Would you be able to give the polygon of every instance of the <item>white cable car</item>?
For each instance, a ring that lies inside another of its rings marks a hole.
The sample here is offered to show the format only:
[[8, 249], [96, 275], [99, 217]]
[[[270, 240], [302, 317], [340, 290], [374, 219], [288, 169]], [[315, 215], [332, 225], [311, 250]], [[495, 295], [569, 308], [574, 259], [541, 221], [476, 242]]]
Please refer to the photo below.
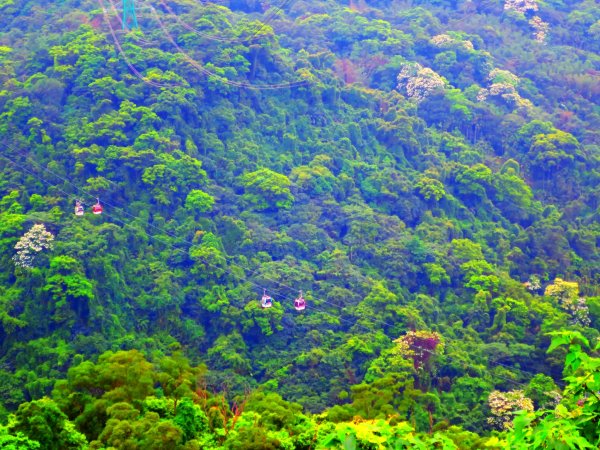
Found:
[[261, 307], [264, 308], [268, 308], [272, 307], [272, 298], [266, 294], [266, 288], [263, 293], [263, 295], [261, 299]]
[[84, 214], [84, 208], [81, 201], [76, 199], [75, 204], [74, 212], [76, 216], [83, 216]]

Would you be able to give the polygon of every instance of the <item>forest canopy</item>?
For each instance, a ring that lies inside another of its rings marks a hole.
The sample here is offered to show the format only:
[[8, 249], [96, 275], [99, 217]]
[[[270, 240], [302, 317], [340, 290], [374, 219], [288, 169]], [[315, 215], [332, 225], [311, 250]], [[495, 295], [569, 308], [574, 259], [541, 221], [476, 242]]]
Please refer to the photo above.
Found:
[[600, 447], [600, 9], [594, 0], [466, 0], [232, 1], [0, 0], [0, 449], [177, 449], [596, 448]]

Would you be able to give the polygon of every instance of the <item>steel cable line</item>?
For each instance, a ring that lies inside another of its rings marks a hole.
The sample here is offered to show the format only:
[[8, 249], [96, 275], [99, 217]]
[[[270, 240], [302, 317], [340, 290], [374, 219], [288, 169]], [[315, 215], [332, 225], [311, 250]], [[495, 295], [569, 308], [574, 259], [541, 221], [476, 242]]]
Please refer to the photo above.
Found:
[[[242, 88], [258, 90], [269, 90], [298, 87], [309, 83], [305, 80], [285, 83], [257, 85], [251, 83], [239, 82], [228, 80], [221, 76], [208, 70], [188, 55], [176, 42], [163, 23], [159, 18], [155, 9], [149, 4], [146, 6], [151, 9], [156, 19], [167, 38], [188, 63], [208, 77], [214, 76], [222, 83]], [[115, 44], [131, 71], [143, 82], [154, 87], [163, 88], [168, 88], [181, 87], [181, 84], [168, 84], [158, 83], [150, 80], [138, 71], [126, 55], [116, 35], [116, 33], [108, 17], [108, 14], [102, 0], [98, 0], [103, 12], [105, 20], [109, 28]], [[118, 17], [118, 12], [111, 2], [114, 13]]]
[[284, 7], [289, 3], [296, 1], [294, 0], [285, 0], [278, 6], [266, 17], [264, 21], [258, 21], [262, 26], [249, 37], [241, 39], [235, 38], [227, 38], [206, 33], [199, 30], [181, 19], [166, 2], [165, 0], [159, 0], [162, 5], [170, 14], [174, 16], [178, 24], [195, 34], [204, 38], [215, 41], [231, 43], [244, 43], [252, 41], [259, 38], [258, 34], [275, 19], [275, 15]]
[[[189, 256], [187, 252], [168, 241], [162, 241], [158, 234], [151, 234], [139, 226], [133, 225], [119, 218], [115, 215], [103, 211], [101, 215], [111, 218], [116, 222], [121, 224], [125, 227], [128, 227], [140, 232], [148, 237], [157, 241], [161, 244], [169, 247], [176, 252], [180, 252], [185, 256]], [[4, 159], [10, 164], [29, 174], [44, 184], [55, 189], [70, 198], [73, 194], [68, 192], [61, 188], [56, 184], [42, 177], [12, 160], [0, 154], [0, 158]], [[235, 277], [237, 276], [230, 270], [203, 260], [203, 263], [216, 269], [221, 270]], [[245, 274], [246, 281], [258, 288], [263, 289], [265, 287], [251, 280]], [[147, 224], [159, 231], [161, 231], [169, 237], [176, 238], [177, 236], [172, 235], [151, 224]], [[101, 202], [106, 205], [125, 212], [122, 208], [112, 206], [108, 202]], [[58, 175], [54, 174], [59, 179], [74, 185]], [[185, 240], [181, 240], [181, 243], [196, 245]], [[130, 214], [126, 214], [135, 219], [139, 219], [139, 217]], [[93, 195], [84, 192], [85, 195], [95, 198]], [[224, 262], [227, 263], [227, 261], [224, 257]], [[282, 295], [281, 297], [287, 298]], [[236, 266], [240, 268], [241, 266]]]
[[[67, 179], [55, 173], [28, 157], [24, 156], [26, 160], [35, 165], [41, 170], [72, 186], [83, 197], [88, 197], [95, 200], [97, 197], [87, 192]], [[220, 256], [226, 264], [242, 270], [244, 273], [248, 272], [252, 275], [257, 275], [264, 279], [264, 280], [288, 289], [292, 291], [297, 291], [297, 289], [273, 279], [262, 276], [258, 273], [258, 269], [253, 269], [236, 264], [228, 260], [227, 256]], [[174, 239], [177, 239], [191, 247], [197, 244], [185, 239], [182, 239], [178, 236], [168, 231], [148, 222], [148, 227], [156, 230], [162, 234], [166, 235]], [[120, 210], [125, 215], [134, 220], [140, 218], [126, 211], [125, 205], [116, 205], [107, 201], [103, 200], [102, 203], [116, 210]], [[281, 291], [274, 288], [269, 288], [269, 291], [274, 292], [281, 296]], [[120, 188], [117, 184], [110, 180], [106, 180], [113, 185]], [[328, 303], [339, 308], [339, 306], [327, 301]], [[264, 285], [259, 287], [263, 289]]]
[[308, 80], [302, 80], [284, 83], [280, 83], [259, 85], [250, 83], [229, 80], [207, 69], [190, 56], [181, 48], [160, 18], [154, 7], [148, 3], [147, 4], [164, 34], [169, 41], [183, 57], [186, 61], [201, 73], [209, 77], [215, 77], [218, 82], [236, 87], [254, 90], [272, 90], [297, 87], [308, 84]]
[[[222, 256], [223, 261], [231, 267], [239, 268], [245, 273], [244, 278], [252, 285], [260, 289], [264, 289], [264, 285], [260, 285], [250, 279], [246, 272], [250, 272], [251, 275], [255, 275], [258, 271], [230, 262], [228, 264], [227, 257]], [[370, 331], [375, 331], [375, 328], [369, 328], [362, 324], [327, 312], [314, 307], [314, 301], [310, 307], [331, 316], [339, 320]], [[35, 163], [42, 170], [73, 186], [78, 192], [82, 191], [77, 185], [45, 168], [38, 163], [25, 156], [28, 161]], [[141, 232], [149, 237], [156, 239], [156, 235], [152, 235], [140, 228], [129, 224], [113, 216], [103, 212], [104, 215], [115, 218], [119, 222]], [[503, 367], [533, 376], [533, 373], [498, 362], [490, 362], [490, 364]], [[390, 327], [394, 327], [395, 325], [371, 316], [362, 316], [373, 324], [378, 323]], [[122, 213], [134, 219], [140, 218], [127, 212], [124, 207], [114, 206], [107, 202], [103, 201], [106, 205], [122, 211]], [[263, 277], [264, 280], [269, 281], [285, 288], [296, 291], [297, 289], [273, 279]], [[157, 230], [163, 234], [175, 239], [179, 237], [149, 223], [148, 226]], [[222, 270], [231, 275], [236, 276], [231, 270], [212, 264], [207, 261], [202, 261], [206, 264], [216, 269]], [[336, 308], [344, 308], [340, 306], [323, 299], [317, 299], [313, 299], [332, 306]], [[166, 245], [179, 252], [183, 252], [183, 250], [168, 242], [160, 242], [164, 245]], [[273, 292], [277, 292], [280, 298], [289, 299], [294, 299], [286, 295], [282, 295], [281, 291], [271, 288], [269, 290]], [[15, 165], [23, 169], [35, 177], [34, 173], [26, 169], [5, 157], [1, 155], [0, 156]], [[191, 246], [196, 245], [192, 242], [182, 239], [180, 241]], [[97, 199], [93, 195], [83, 191], [84, 195], [94, 199]], [[48, 185], [57, 187], [46, 180], [42, 180]], [[59, 188], [56, 188], [67, 195], [72, 195]], [[447, 338], [445, 342], [454, 342]], [[113, 185], [117, 184], [109, 180]]]
[[263, 24], [260, 29], [257, 30], [251, 38], [253, 38], [256, 36], [274, 20], [275, 20], [275, 15], [280, 11], [286, 6], [291, 3], [295, 2], [297, 0], [284, 0], [279, 6], [275, 7], [274, 12], [270, 13], [266, 20], [263, 23]]
[[[184, 250], [174, 246], [174, 244], [161, 240], [155, 235], [150, 234], [140, 227], [126, 222], [112, 215], [103, 212], [103, 215], [113, 218], [116, 222], [120, 222], [124, 226], [139, 232], [156, 241], [164, 245], [171, 247], [175, 252], [179, 252], [186, 256], [188, 255]], [[358, 326], [369, 332], [375, 332], [380, 331], [357, 322], [352, 321], [316, 307], [311, 302], [310, 310], [314, 310], [330, 316], [340, 322], [344, 322], [354, 326]], [[38, 176], [33, 172], [23, 167], [11, 160], [1, 155], [0, 156], [13, 165], [22, 169], [43, 183], [55, 188], [67, 196], [71, 195], [56, 185], [45, 179]], [[428, 353], [431, 355], [445, 358], [452, 361], [459, 363], [464, 367], [469, 367], [473, 369], [478, 370], [476, 366], [467, 364], [463, 361], [456, 360], [447, 354], [437, 354], [430, 350], [423, 348], [418, 348], [422, 352]], [[494, 375], [496, 377], [520, 386], [528, 386], [524, 383], [520, 382], [505, 377], [501, 375]], [[211, 264], [204, 260], [204, 263], [213, 267], [218, 268], [232, 275], [231, 271]], [[531, 375], [532, 373], [508, 366], [504, 367]], [[257, 287], [261, 288], [261, 286], [249, 279], [245, 279], [248, 283]], [[493, 366], [503, 366], [505, 365], [495, 362], [488, 363]], [[373, 324], [377, 319], [366, 317]], [[445, 342], [452, 342], [448, 338]]]
[[[236, 264], [232, 262], [225, 256], [219, 256], [225, 264], [243, 270], [246, 280], [251, 276], [256, 275], [272, 283], [286, 288], [292, 291], [298, 290], [271, 278], [263, 277], [258, 273], [258, 269], [253, 269]], [[96, 199], [97, 197], [85, 191], [67, 179], [49, 170], [30, 158], [21, 154], [26, 160], [35, 165], [41, 170], [50, 174], [62, 181], [70, 185], [79, 193], [86, 197]], [[192, 242], [185, 239], [182, 239], [178, 236], [152, 224], [148, 223], [147, 225], [152, 228], [165, 235], [174, 239], [179, 239], [181, 243], [185, 243], [190, 247], [196, 245]], [[103, 200], [102, 203], [110, 207], [115, 210], [120, 210], [122, 214], [126, 215], [134, 220], [139, 219], [139, 217], [128, 213], [125, 207], [115, 205]], [[1, 157], [37, 178], [35, 173], [1, 155]], [[208, 265], [216, 269], [224, 270], [231, 275], [236, 276], [231, 270], [226, 270], [219, 266], [203, 261]], [[282, 294], [280, 290], [273, 288], [269, 288], [269, 291], [276, 292], [278, 297], [291, 298], [289, 296]], [[59, 188], [45, 179], [40, 179], [45, 183], [55, 187], [68, 196], [72, 195]], [[266, 286], [247, 280], [259, 289], [264, 289]], [[103, 212], [102, 214], [115, 219], [125, 225], [127, 223], [118, 219], [114, 216]], [[174, 245], [162, 242], [177, 251], [182, 251]], [[341, 307], [330, 302], [323, 301], [326, 303], [332, 305], [337, 308]], [[143, 230], [141, 231], [149, 236], [155, 236], [148, 233]], [[118, 186], [114, 182], [107, 180], [112, 184]], [[251, 274], [246, 275], [247, 271]], [[10, 148], [14, 151], [16, 149]]]
[[[50, 174], [64, 182], [74, 187], [77, 191], [90, 198], [95, 199], [98, 197], [85, 191], [70, 181], [42, 166], [38, 163], [25, 156], [26, 159], [34, 164], [44, 171]], [[181, 239], [177, 236], [153, 224], [148, 223], [147, 225], [161, 233], [175, 239], [180, 239], [180, 242], [184, 243], [191, 247], [195, 245], [194, 243], [185, 239]], [[253, 270], [247, 267], [228, 261], [227, 256], [222, 256], [223, 261], [230, 266], [240, 269], [245, 273], [249, 271], [251, 275], [257, 274], [257, 270]], [[103, 200], [102, 203], [114, 209], [121, 210], [122, 214], [126, 215], [134, 220], [140, 218], [127, 212], [124, 206], [120, 205], [115, 205]], [[295, 288], [279, 281], [259, 275], [265, 280], [292, 291], [298, 291]], [[390, 327], [396, 326], [381, 319], [372, 318], [374, 320], [383, 325]], [[331, 305], [336, 308], [344, 308], [326, 300], [320, 300], [324, 303]], [[281, 297], [281, 291], [271, 288], [268, 290], [278, 293]], [[255, 285], [263, 290], [264, 286]], [[118, 187], [114, 182], [107, 180], [112, 184]], [[212, 265], [215, 269], [221, 267]], [[233, 275], [230, 271], [229, 273]]]
[[[190, 255], [184, 250], [177, 247], [173, 243], [163, 240], [157, 235], [150, 234], [141, 227], [128, 223], [112, 214], [107, 213], [103, 210], [102, 215], [112, 218], [114, 222], [122, 224], [123, 227], [127, 227], [143, 234], [149, 238], [153, 239], [162, 245], [170, 247], [174, 252], [178, 252], [187, 257]], [[39, 176], [34, 172], [7, 158], [0, 154], [0, 157], [6, 160], [13, 165], [28, 173], [38, 180], [47, 185], [54, 188], [68, 197], [72, 195], [57, 185]], [[332, 317], [340, 322], [345, 322], [355, 326], [356, 323], [350, 320], [333, 314], [323, 309], [317, 307], [312, 304], [310, 309], [323, 313]], [[235, 277], [236, 275], [229, 269], [218, 266], [203, 259], [203, 263], [216, 269], [221, 270]], [[251, 280], [248, 276], [244, 275], [247, 283], [260, 289], [265, 287]], [[292, 297], [280, 295], [285, 300], [294, 300]], [[363, 325], [359, 325], [365, 329], [373, 331]], [[284, 302], [279, 300], [280, 303], [284, 304]], [[131, 216], [137, 219], [139, 217]]]
[[[376, 332], [382, 330], [377, 330], [373, 327], [368, 327], [359, 321], [363, 318], [373, 324], [378, 323], [391, 327], [395, 326], [383, 320], [370, 316], [358, 316], [357, 320], [355, 321], [336, 315], [315, 306], [313, 302], [318, 301], [338, 307], [339, 306], [325, 300], [313, 297], [310, 308], [322, 313], [330, 316], [340, 322], [344, 322], [370, 332]], [[157, 235], [153, 235], [149, 233], [142, 228], [131, 224], [124, 221], [111, 214], [104, 212], [102, 214], [113, 219], [124, 226], [139, 232], [180, 253], [186, 256], [190, 256], [184, 250], [175, 246], [175, 244], [165, 241], [161, 241]], [[56, 185], [45, 179], [40, 177], [31, 171], [12, 160], [0, 154], [0, 157], [17, 167], [18, 167], [49, 186], [53, 187], [64, 194], [68, 197], [72, 195], [62, 189]], [[528, 375], [532, 378], [535, 374], [531, 372], [527, 371], [495, 361], [488, 361], [487, 364], [492, 366], [501, 367], [524, 374]], [[439, 355], [427, 349], [419, 348], [420, 351], [446, 358], [458, 362], [464, 366], [476, 369], [476, 367], [455, 359], [446, 354]], [[221, 270], [235, 277], [237, 276], [230, 269], [221, 267], [204, 260], [203, 263], [216, 269]], [[41, 169], [52, 174], [61, 180], [73, 186], [78, 190], [82, 190], [69, 181], [47, 170], [38, 164]], [[265, 287], [253, 281], [244, 273], [244, 277], [249, 284], [261, 289]], [[524, 387], [526, 384], [498, 375], [494, 375], [497, 377]], [[171, 237], [177, 237], [167, 233], [152, 224], [151, 226]], [[243, 270], [250, 270], [235, 264], [228, 265], [239, 268]], [[126, 213], [122, 208], [117, 207], [134, 219], [138, 219], [139, 217]], [[282, 298], [293, 301], [293, 297], [282, 295]], [[445, 338], [445, 343], [453, 343], [457, 341]], [[182, 242], [192, 245], [189, 241], [183, 240]], [[565, 388], [560, 383], [555, 381], [558, 386]], [[85, 195], [96, 198], [84, 191]], [[269, 281], [279, 282], [273, 280], [266, 279]], [[102, 202], [109, 206], [109, 203]], [[4, 146], [11, 148], [9, 145]]]
[[98, 0], [98, 3], [101, 8], [103, 12], [104, 20], [108, 27], [112, 36], [114, 43], [122, 57], [132, 73], [144, 83], [157, 88], [168, 88], [181, 87], [181, 84], [168, 84], [158, 83], [150, 80], [138, 71], [127, 56], [124, 51], [116, 35], [116, 33], [110, 22], [110, 19], [103, 0]]
[[[26, 159], [37, 166], [42, 170], [50, 174], [73, 187], [79, 192], [86, 196], [95, 200], [97, 197], [85, 191], [70, 181], [51, 171], [30, 158], [25, 156]], [[181, 239], [176, 235], [165, 230], [153, 224], [148, 223], [147, 225], [161, 233], [174, 239], [178, 239], [189, 246], [194, 246], [194, 243], [185, 239]], [[240, 269], [245, 273], [248, 272], [253, 275], [257, 274], [257, 270], [253, 270], [247, 267], [228, 261], [227, 256], [222, 256], [223, 261], [230, 266]], [[114, 209], [121, 210], [123, 214], [134, 220], [140, 218], [127, 212], [124, 206], [120, 205], [115, 205], [103, 200], [102, 203]], [[265, 280], [292, 291], [297, 291], [297, 289], [282, 282], [266, 277], [262, 277], [262, 275], [258, 275]], [[372, 320], [389, 327], [396, 326], [381, 319], [372, 318]], [[339, 305], [325, 300], [320, 300], [324, 303], [331, 305], [336, 308], [344, 308]], [[281, 295], [281, 292], [272, 288], [268, 289]], [[119, 187], [117, 184], [107, 179], [112, 184]], [[264, 286], [255, 285], [263, 290]], [[212, 265], [215, 269], [221, 267]], [[230, 271], [229, 273], [233, 275]]]

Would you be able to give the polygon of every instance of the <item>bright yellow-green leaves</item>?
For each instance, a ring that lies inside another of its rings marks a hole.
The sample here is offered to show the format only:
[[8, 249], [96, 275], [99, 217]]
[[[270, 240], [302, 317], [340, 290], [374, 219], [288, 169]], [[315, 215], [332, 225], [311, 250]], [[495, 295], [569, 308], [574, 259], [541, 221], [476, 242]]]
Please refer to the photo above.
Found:
[[290, 191], [291, 182], [288, 177], [267, 168], [263, 168], [243, 175], [240, 180], [246, 192], [243, 198], [254, 208], [259, 211], [271, 209], [287, 209], [291, 208], [294, 198]]
[[437, 201], [441, 200], [446, 194], [443, 183], [436, 179], [428, 177], [421, 177], [415, 186], [418, 190], [419, 194], [422, 195], [425, 200], [433, 199]]

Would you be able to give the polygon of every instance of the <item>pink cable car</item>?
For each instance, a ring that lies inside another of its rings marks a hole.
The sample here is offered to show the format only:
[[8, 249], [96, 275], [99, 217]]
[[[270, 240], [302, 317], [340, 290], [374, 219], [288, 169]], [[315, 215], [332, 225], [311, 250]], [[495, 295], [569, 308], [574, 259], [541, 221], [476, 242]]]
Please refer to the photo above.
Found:
[[303, 295], [302, 290], [300, 290], [299, 297], [294, 300], [294, 308], [298, 311], [304, 310], [306, 306], [306, 303], [304, 297], [303, 299]]
[[97, 198], [97, 202], [92, 208], [92, 213], [97, 215], [102, 214], [103, 208], [99, 201], [99, 198]]

